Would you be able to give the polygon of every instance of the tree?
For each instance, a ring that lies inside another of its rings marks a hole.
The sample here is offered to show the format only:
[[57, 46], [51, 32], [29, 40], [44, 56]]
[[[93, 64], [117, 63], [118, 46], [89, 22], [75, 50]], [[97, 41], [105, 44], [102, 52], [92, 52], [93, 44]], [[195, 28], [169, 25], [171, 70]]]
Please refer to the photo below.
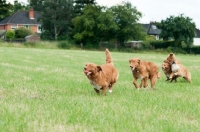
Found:
[[98, 43], [97, 42], [97, 40], [95, 38], [95, 33], [97, 29], [97, 18], [101, 12], [101, 8], [100, 7], [88, 5], [89, 6], [85, 6], [85, 8], [83, 10], [83, 14], [76, 17], [75, 17], [72, 21], [74, 28], [73, 33], [74, 31], [74, 36], [73, 36], [76, 41], [84, 44], [88, 42]]
[[183, 43], [183, 42], [188, 46], [190, 46], [192, 44], [194, 36], [195, 36], [195, 27], [196, 27], [194, 22], [192, 22], [192, 19], [181, 14], [181, 15], [174, 17], [176, 16], [171, 16], [165, 20], [163, 20], [159, 23], [157, 23], [157, 27], [161, 29], [162, 29], [162, 31], [160, 35], [161, 38], [163, 38], [163, 40], [168, 41], [170, 37], [171, 38], [181, 47]]
[[8, 3], [7, 5], [6, 0], [0, 0], [0, 21], [9, 16], [12, 12], [12, 10], [11, 10], [13, 6], [11, 3]]
[[13, 12], [15, 12], [19, 10], [27, 10], [28, 8], [28, 6], [21, 2], [18, 2], [18, 0], [15, 0], [14, 3], [13, 8]]
[[74, 3], [75, 3], [74, 10], [74, 11], [76, 15], [74, 16], [81, 15], [82, 15], [82, 11], [86, 5], [95, 5], [96, 4], [95, 0], [75, 0]]
[[101, 46], [101, 43], [104, 41], [108, 41], [114, 38], [111, 34], [114, 32], [116, 32], [118, 30], [118, 26], [117, 25], [113, 19], [113, 14], [110, 10], [106, 10], [106, 8], [104, 7], [97, 6], [91, 5], [87, 5], [83, 10], [83, 14], [74, 18], [72, 21], [74, 26], [74, 38], [78, 43], [82, 43], [84, 45], [87, 43], [93, 44], [93, 46]]
[[44, 0], [28, 0], [29, 4], [30, 8], [31, 7], [36, 11], [42, 11], [43, 9]]
[[25, 38], [27, 36], [32, 34], [32, 31], [29, 29], [22, 27], [15, 29], [15, 37], [18, 38]]
[[113, 18], [117, 24], [119, 28], [119, 30], [111, 35], [115, 36], [115, 38], [117, 41], [117, 43], [121, 45], [124, 44], [125, 41], [132, 40], [140, 40], [144, 39], [144, 33], [142, 28], [144, 28], [139, 24], [138, 23], [139, 19], [142, 17], [142, 13], [137, 10], [135, 6], [134, 8], [130, 2], [122, 2], [122, 4], [121, 5], [113, 6], [109, 9], [114, 13], [114, 18]]
[[57, 40], [58, 35], [63, 34], [67, 35], [70, 31], [71, 17], [72, 7], [73, 3], [72, 0], [50, 0], [46, 1], [44, 0], [41, 11], [42, 15], [42, 16], [40, 19], [41, 22], [43, 23], [42, 28], [45, 32], [49, 32], [54, 35], [55, 40]]
[[6, 33], [6, 39], [14, 39], [15, 37], [15, 32], [12, 30], [8, 30]]

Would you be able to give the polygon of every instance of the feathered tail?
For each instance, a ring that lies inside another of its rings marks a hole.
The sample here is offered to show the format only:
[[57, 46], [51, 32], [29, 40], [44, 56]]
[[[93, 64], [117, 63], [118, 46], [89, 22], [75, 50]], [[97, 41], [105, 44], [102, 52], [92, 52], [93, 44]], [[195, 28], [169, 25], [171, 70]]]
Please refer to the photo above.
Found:
[[110, 63], [113, 64], [112, 58], [110, 53], [108, 49], [105, 50], [106, 58], [106, 63]]

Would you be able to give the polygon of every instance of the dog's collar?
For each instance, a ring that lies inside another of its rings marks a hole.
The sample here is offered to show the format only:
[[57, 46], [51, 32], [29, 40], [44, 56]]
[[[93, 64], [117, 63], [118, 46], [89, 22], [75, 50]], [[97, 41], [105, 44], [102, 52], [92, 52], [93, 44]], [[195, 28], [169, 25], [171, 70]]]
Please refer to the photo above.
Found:
[[170, 65], [175, 64], [176, 64], [174, 60]]

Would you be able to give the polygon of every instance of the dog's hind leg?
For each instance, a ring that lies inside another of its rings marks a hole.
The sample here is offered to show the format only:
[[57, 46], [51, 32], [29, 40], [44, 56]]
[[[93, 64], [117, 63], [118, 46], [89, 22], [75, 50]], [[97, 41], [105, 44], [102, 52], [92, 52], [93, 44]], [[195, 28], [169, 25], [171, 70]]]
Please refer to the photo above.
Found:
[[146, 76], [144, 79], [143, 77], [144, 83], [143, 87], [146, 88], [148, 85], [148, 78]]
[[157, 76], [155, 75], [150, 78], [151, 85], [151, 89], [154, 90], [154, 86], [157, 80]]

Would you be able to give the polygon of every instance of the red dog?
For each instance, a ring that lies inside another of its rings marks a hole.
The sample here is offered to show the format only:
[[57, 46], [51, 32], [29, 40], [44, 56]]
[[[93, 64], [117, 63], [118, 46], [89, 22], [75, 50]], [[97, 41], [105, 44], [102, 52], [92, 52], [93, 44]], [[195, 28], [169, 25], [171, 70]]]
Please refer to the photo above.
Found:
[[84, 72], [87, 77], [92, 85], [93, 85], [94, 89], [98, 95], [100, 92], [100, 90], [102, 90], [102, 94], [106, 95], [106, 89], [109, 88], [109, 92], [112, 92], [112, 90], [114, 83], [116, 83], [117, 80], [119, 75], [117, 70], [114, 66], [112, 59], [112, 58], [108, 49], [105, 50], [106, 56], [106, 64], [104, 64], [100, 66], [93, 63], [87, 63], [84, 68]]
[[[142, 60], [141, 60], [137, 58], [133, 58], [129, 60], [131, 71], [132, 69], [132, 73], [134, 78], [133, 83], [137, 89], [141, 88], [143, 85], [143, 87], [147, 87], [148, 85], [148, 79], [150, 79], [151, 84], [151, 88], [154, 89], [154, 86], [157, 80], [157, 78], [160, 78], [161, 76], [162, 75], [158, 72], [158, 68], [153, 62], [149, 62]], [[141, 79], [141, 81], [140, 86], [137, 85], [137, 79]]]

